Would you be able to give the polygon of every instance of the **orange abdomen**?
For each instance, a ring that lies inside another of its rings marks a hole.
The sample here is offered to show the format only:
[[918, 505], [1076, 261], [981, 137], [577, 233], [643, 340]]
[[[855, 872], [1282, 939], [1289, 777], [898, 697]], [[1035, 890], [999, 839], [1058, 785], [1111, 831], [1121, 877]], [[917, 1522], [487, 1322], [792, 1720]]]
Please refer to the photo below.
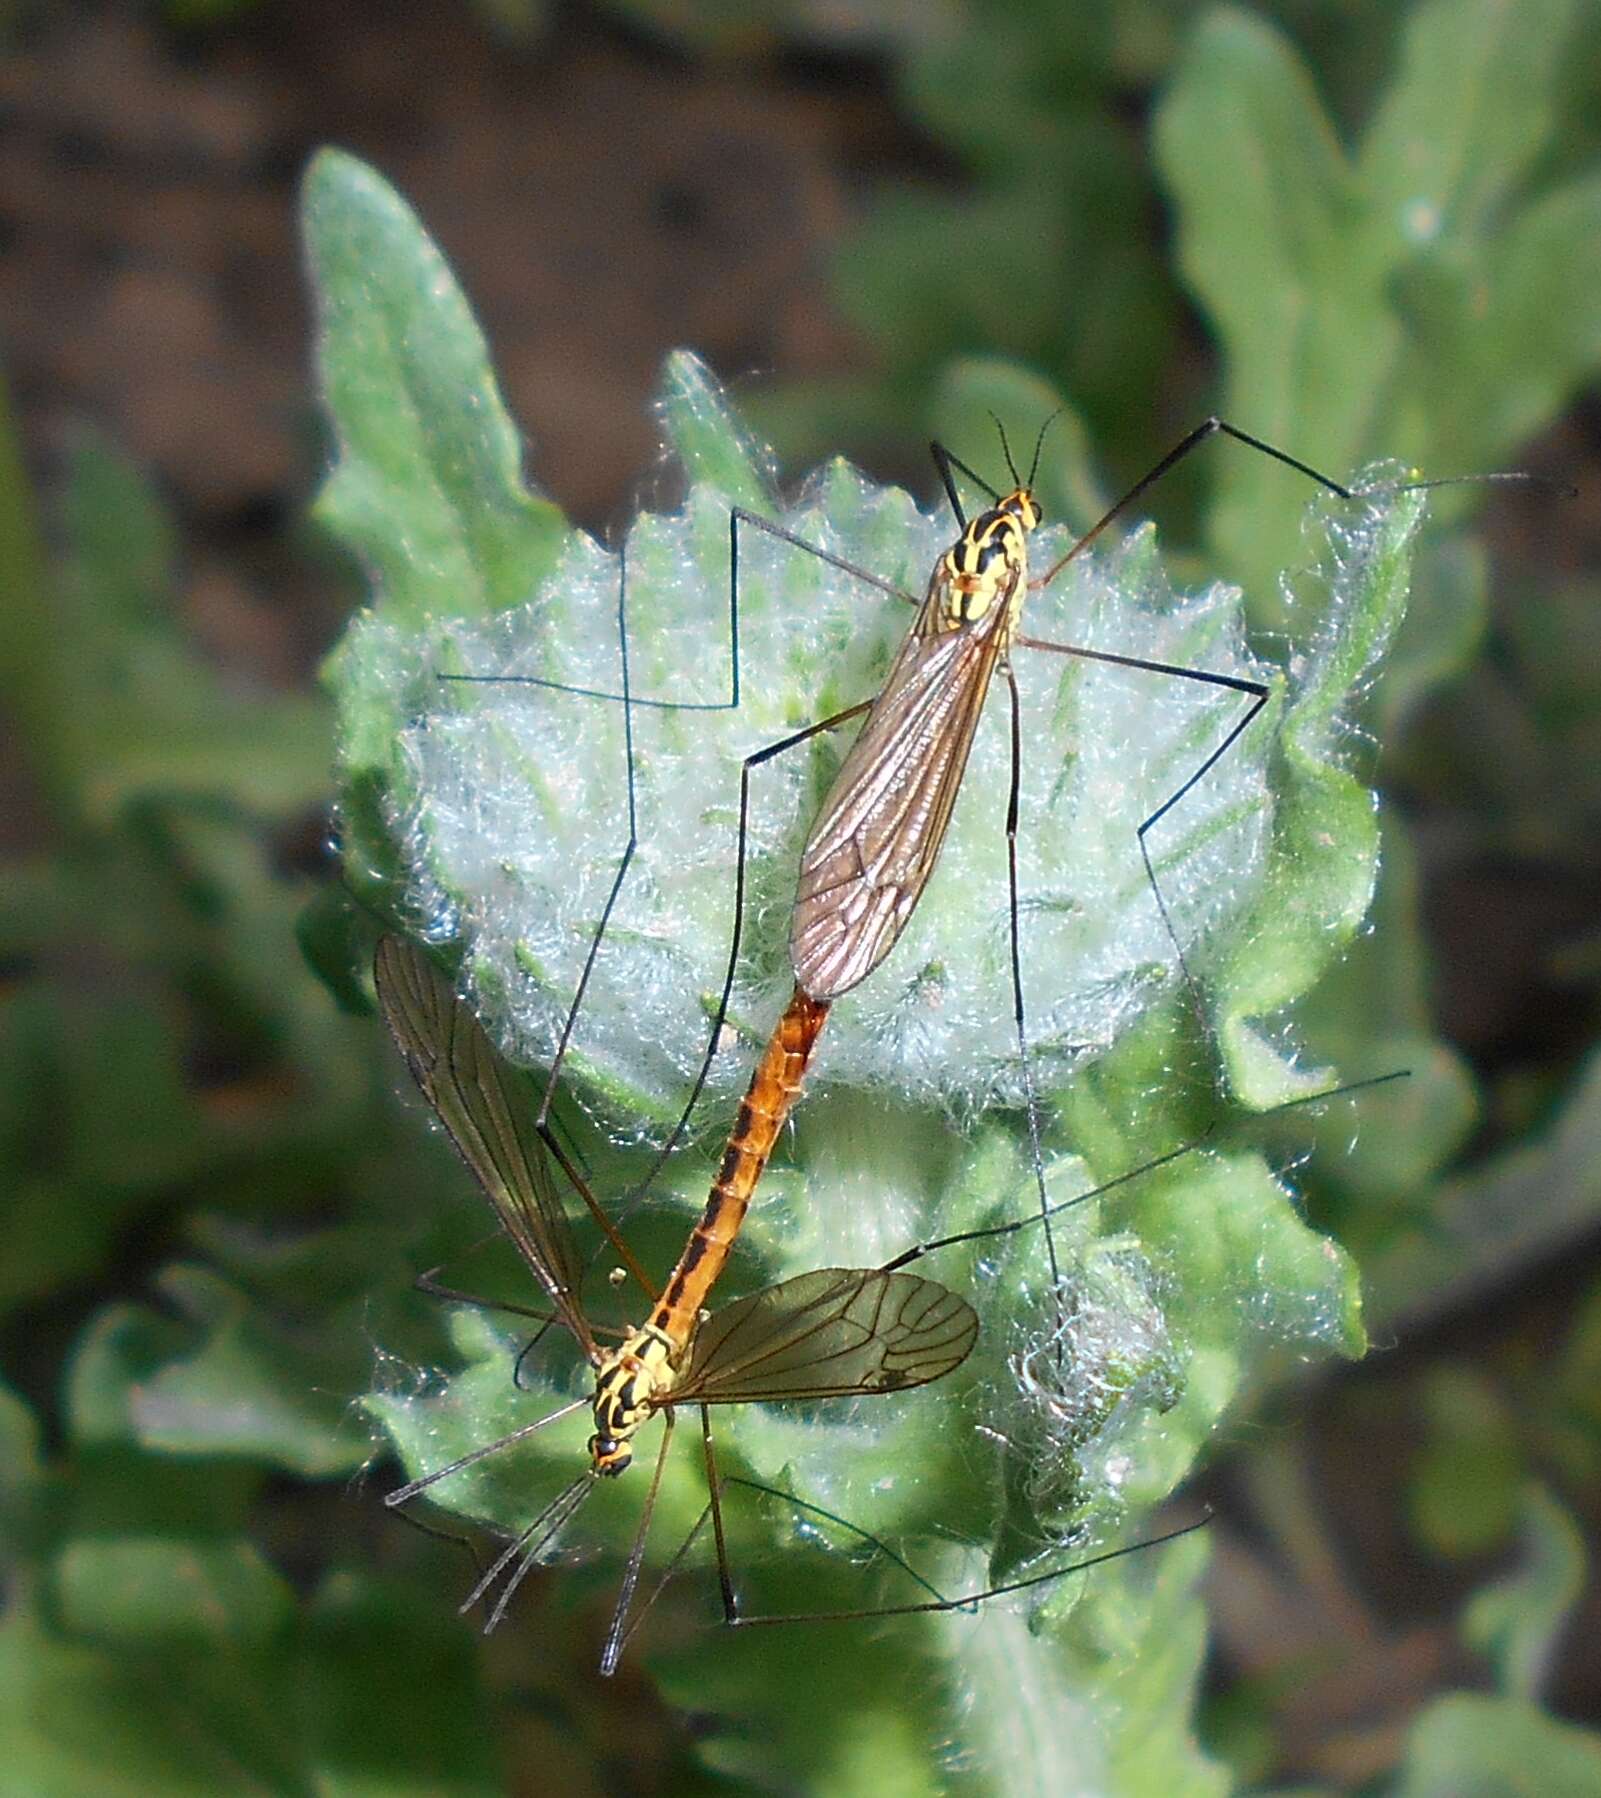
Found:
[[727, 1261], [755, 1189], [793, 1104], [801, 1096], [804, 1075], [830, 1008], [828, 1002], [813, 999], [797, 986], [755, 1069], [703, 1211], [651, 1319], [680, 1349], [688, 1343], [703, 1304]]

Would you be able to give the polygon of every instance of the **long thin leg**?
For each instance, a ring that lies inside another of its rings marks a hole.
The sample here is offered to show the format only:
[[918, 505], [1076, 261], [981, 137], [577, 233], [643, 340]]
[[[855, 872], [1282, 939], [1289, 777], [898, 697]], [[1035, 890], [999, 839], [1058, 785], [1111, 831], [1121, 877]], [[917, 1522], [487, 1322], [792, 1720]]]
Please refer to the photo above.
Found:
[[[479, 1309], [502, 1311], [547, 1325], [562, 1321], [553, 1314], [535, 1307], [483, 1297], [442, 1283], [437, 1277], [443, 1264], [440, 1264], [415, 1276], [412, 1283], [415, 1289], [426, 1296], [443, 1302], [464, 1304]], [[477, 1248], [488, 1242], [500, 1240], [504, 1232], [499, 1231], [472, 1247]]]
[[[1018, 639], [1025, 646], [1118, 666], [1175, 676], [1240, 692], [1250, 697], [1251, 705], [1212, 752], [1136, 830], [1141, 857], [1167, 932], [1174, 944], [1187, 983], [1194, 993], [1194, 982], [1168, 906], [1155, 875], [1148, 839], [1150, 831], [1202, 781], [1241, 736], [1266, 704], [1270, 693], [1265, 685], [1240, 678], [1024, 637]], [[1182, 460], [1214, 436], [1225, 435], [1299, 473], [1339, 497], [1349, 500], [1363, 495], [1294, 456], [1213, 414], [1184, 436], [1101, 515], [1042, 576], [1029, 583], [1035, 590], [1046, 587], [1124, 511]], [[1393, 491], [1407, 491], [1446, 483], [1417, 481], [1399, 484]], [[1521, 478], [1497, 475], [1486, 479]]]
[[[480, 1577], [458, 1609], [460, 1615], [477, 1604], [505, 1568], [527, 1549], [527, 1557], [485, 1626], [485, 1634], [498, 1622], [512, 1593], [542, 1551], [579, 1507], [594, 1477], [588, 1471], [555, 1496], [527, 1528], [514, 1537], [486, 1570], [469, 1539], [435, 1528], [401, 1509], [399, 1516], [410, 1525], [438, 1539], [455, 1542], [468, 1549]], [[514, 1435], [488, 1447], [486, 1454], [516, 1439]], [[393, 1506], [407, 1494], [391, 1494], [385, 1502]], [[464, 1463], [456, 1463], [432, 1477], [441, 1478]]]
[[1356, 496], [1351, 489], [1298, 458], [1237, 427], [1214, 414], [1190, 431], [1148, 470], [1060, 557], [1044, 576], [1030, 583], [1032, 587], [1044, 588], [1136, 500], [1204, 442], [1217, 435], [1225, 435], [1298, 472], [1345, 500]]
[[[723, 1486], [737, 1486], [773, 1499], [795, 1510], [801, 1511], [846, 1531], [874, 1553], [891, 1562], [913, 1582], [942, 1604], [946, 1602], [944, 1594], [885, 1541], [836, 1513], [790, 1493], [738, 1475], [723, 1477]], [[738, 1622], [737, 1616], [730, 1615], [731, 1607], [725, 1603], [725, 1616], [728, 1621]]]
[[719, 1587], [725, 1621], [732, 1623], [737, 1622], [738, 1610], [737, 1599], [733, 1585], [721, 1504], [721, 1484], [717, 1471], [710, 1418], [710, 1408], [702, 1403], [700, 1407], [704, 1462], [708, 1493], [708, 1508], [713, 1524]]
[[[711, 711], [738, 708], [742, 677], [739, 647], [739, 531], [741, 524], [752, 526], [897, 599], [915, 606], [918, 600], [895, 585], [742, 507], [730, 512], [730, 636], [733, 668], [729, 700], [705, 704], [637, 698], [631, 691], [627, 645], [625, 577], [619, 582], [619, 632], [623, 689], [619, 694], [531, 678], [524, 683], [624, 703], [628, 774], [628, 839], [587, 955], [579, 986], [569, 1009], [537, 1121], [541, 1136], [583, 1193], [585, 1188], [549, 1131], [549, 1118], [561, 1065], [605, 933], [638, 843], [631, 712], [633, 707]], [[822, 732], [838, 727], [867, 710], [870, 700], [844, 710], [747, 755], [741, 766], [734, 916], [728, 960], [706, 1050], [682, 1112], [624, 1209], [650, 1186], [683, 1137], [713, 1065], [730, 1002], [742, 938], [751, 775], [757, 767]], [[445, 676], [453, 680], [502, 681], [508, 677]]]
[[[1265, 684], [1236, 677], [1020, 636], [1018, 641], [1027, 647], [1118, 666], [1191, 680], [1245, 694], [1252, 702], [1219, 743], [1171, 795], [1137, 827], [1137, 841], [1143, 865], [1165, 929], [1174, 946], [1183, 978], [1199, 1019], [1202, 1015], [1199, 991], [1155, 870], [1148, 833], [1198, 785], [1237, 741], [1266, 705], [1270, 692]], [[1333, 494], [1348, 500], [1358, 496], [1353, 490], [1305, 462], [1214, 415], [1190, 431], [1129, 488], [1042, 576], [1030, 582], [1031, 589], [1045, 588], [1127, 508], [1201, 444], [1220, 434], [1227, 436], [1300, 473]]]
[[634, 708], [700, 712], [737, 711], [741, 696], [740, 626], [737, 582], [731, 582], [729, 619], [730, 687], [727, 699], [703, 702], [653, 699], [635, 695], [631, 686], [627, 620], [626, 538], [618, 547], [618, 628], [621, 692], [614, 692], [534, 677], [443, 675], [440, 679], [465, 684], [512, 684], [536, 686], [550, 691], [619, 703], [623, 708], [628, 835], [584, 960], [577, 988], [567, 1010], [535, 1123], [537, 1131], [653, 1301], [656, 1293], [617, 1236], [587, 1185], [554, 1135], [551, 1114], [564, 1062], [598, 956], [639, 842], [633, 723]]
[[[533, 1122], [540, 1139], [562, 1169], [616, 1253], [653, 1303], [656, 1297], [655, 1289], [559, 1138], [552, 1122], [552, 1110], [566, 1056], [602, 943], [639, 844], [633, 725], [633, 707], [652, 703], [634, 698], [631, 685], [627, 619], [627, 542], [619, 545], [617, 619], [621, 689], [620, 695], [529, 677], [477, 677], [446, 675], [440, 679], [475, 683], [533, 685], [560, 692], [621, 701], [623, 709], [625, 775], [628, 833], [596, 926], [590, 940], [574, 995], [566, 1012], [539, 1108]], [[730, 626], [734, 655], [730, 704], [737, 704], [739, 679], [737, 613]]]
[[621, 1234], [618, 1226], [623, 1214], [623, 1207], [614, 1207], [614, 1212], [608, 1212], [551, 1130], [541, 1131], [541, 1138], [597, 1224], [619, 1260], [654, 1305], [658, 1295], [656, 1287]]
[[661, 1484], [675, 1421], [671, 1406], [664, 1408], [664, 1429], [651, 1483], [631, 1549], [622, 1583], [605, 1640], [599, 1671], [603, 1677], [612, 1676], [626, 1639], [626, 1627], [645, 1552], [649, 1527]]
[[[994, 487], [936, 439], [929, 447], [959, 531], [964, 531], [968, 522], [955, 484], [954, 472], [960, 472], [996, 506], [1002, 497]], [[1045, 437], [1050, 425], [1064, 408], [1060, 407], [1043, 420], [1037, 436], [1027, 480], [1021, 479], [1011, 453], [1004, 425], [996, 413], [990, 413], [999, 434], [1002, 450], [1014, 487], [1033, 489]]]
[[[1215, 1125], [1202, 1134], [1181, 1145], [1080, 1194], [1047, 1207], [1044, 1216], [1050, 1219], [1112, 1192], [1140, 1178], [1205, 1148], [1215, 1141], [1220, 1129]], [[1001, 1224], [983, 1226], [916, 1244], [882, 1266], [879, 1272], [894, 1272], [940, 1249], [978, 1241], [986, 1241], [1015, 1234], [1041, 1222], [1037, 1212]], [[1290, 1099], [1265, 1111], [1234, 1121], [1230, 1130], [1264, 1121], [1290, 1111], [1408, 1078], [1411, 1071], [1402, 1069], [1329, 1088], [1319, 1092]]]
[[[630, 1206], [650, 1187], [682, 1139], [714, 1064], [732, 993], [743, 931], [751, 776], [756, 768], [819, 734], [834, 729], [865, 712], [873, 702], [869, 699], [807, 726], [748, 755], [741, 764], [736, 853], [734, 916], [728, 959], [705, 1050], [681, 1114], [626, 1202]], [[851, 561], [835, 555], [755, 513], [736, 506], [729, 513], [730, 616], [737, 616], [741, 525], [753, 527], [906, 604], [917, 605], [915, 597]]]
[[555, 1499], [528, 1530], [510, 1546], [458, 1608], [458, 1614], [465, 1614], [487, 1593], [496, 1578], [521, 1550], [522, 1557], [501, 1590], [483, 1626], [483, 1634], [490, 1634], [503, 1619], [518, 1589], [540, 1558], [555, 1541], [588, 1496], [593, 1486], [594, 1474], [587, 1470]]
[[[499, 1311], [529, 1319], [547, 1327], [564, 1321], [555, 1315], [534, 1307], [475, 1294], [443, 1284], [434, 1277], [438, 1270], [433, 1269], [416, 1276], [413, 1282], [415, 1289], [427, 1296], [444, 1302], [462, 1304], [481, 1309]], [[591, 1324], [595, 1334], [603, 1334], [603, 1326]], [[616, 1329], [610, 1333], [622, 1336], [627, 1333]]]
[[463, 1549], [469, 1556], [473, 1563], [475, 1578], [482, 1578], [485, 1568], [475, 1543], [467, 1535], [443, 1529], [404, 1509], [395, 1512], [397, 1518], [411, 1528], [437, 1541], [449, 1543]]
[[1184, 949], [1156, 874], [1149, 846], [1149, 833], [1206, 777], [1236, 743], [1267, 704], [1272, 691], [1266, 684], [1239, 677], [1021, 636], [1016, 641], [1028, 649], [1064, 655], [1108, 665], [1183, 679], [1245, 695], [1251, 702], [1218, 743], [1165, 800], [1136, 827], [1136, 840], [1149, 883], [1168, 936], [1173, 944], [1185, 981], [1193, 996], [1197, 989]]
[[[709, 1501], [688, 1533], [668, 1561], [649, 1596], [638, 1608], [616, 1646], [612, 1665], [620, 1658], [676, 1574], [713, 1513], [713, 1504]], [[705, 1407], [701, 1407], [703, 1420], [703, 1433], [706, 1429]], [[709, 1490], [716, 1491], [714, 1484]]]
[[[618, 629], [625, 753], [628, 836], [585, 958], [578, 984], [566, 1016], [534, 1126], [601, 1226], [602, 1231], [653, 1303], [656, 1297], [654, 1287], [615, 1228], [615, 1223], [598, 1201], [558, 1139], [551, 1122], [551, 1110], [573, 1031], [608, 927], [639, 842], [633, 727], [633, 703], [628, 652], [626, 542], [619, 546]], [[730, 633], [733, 652], [731, 703], [737, 705], [739, 677], [737, 603], [731, 609]]]
[[773, 538], [800, 549], [826, 564], [871, 586], [893, 598], [915, 607], [920, 603], [918, 599], [884, 578], [846, 559], [829, 552], [763, 517], [740, 507], [733, 507], [730, 513], [730, 554], [731, 582], [737, 589], [738, 567], [738, 528], [742, 524], [758, 529]]
[[747, 880], [747, 857], [751, 780], [756, 768], [818, 735], [841, 726], [868, 710], [873, 702], [870, 698], [807, 726], [748, 755], [741, 764], [736, 841], [734, 920], [727, 963], [707, 1045], [681, 1114], [644, 1175], [630, 1194], [620, 1216], [651, 1186], [683, 1136], [713, 1067], [730, 1002], [742, 940]]
[[936, 440], [930, 443], [929, 448], [957, 525], [958, 533], [965, 531], [967, 519], [955, 482], [953, 471], [961, 473], [987, 496], [992, 504], [999, 504], [1000, 494], [972, 469]]
[[1573, 491], [1564, 483], [1551, 482], [1547, 478], [1522, 471], [1493, 471], [1488, 473], [1397, 482], [1353, 490], [1299, 458], [1213, 414], [1189, 432], [1128, 489], [1067, 551], [1033, 586], [1042, 587], [1054, 580], [1061, 570], [1099, 536], [1101, 532], [1145, 492], [1198, 447], [1216, 435], [1224, 435], [1301, 474], [1340, 498], [1351, 499], [1427, 490], [1456, 484], [1515, 482], [1549, 486], [1559, 493]]
[[591, 1403], [589, 1399], [579, 1398], [496, 1440], [473, 1450], [442, 1467], [386, 1495], [384, 1501], [391, 1508], [403, 1505], [440, 1481], [526, 1438], [546, 1426], [570, 1415]]
[[[628, 835], [582, 967], [580, 978], [562, 1028], [535, 1124], [548, 1146], [553, 1136], [548, 1119], [576, 1021], [586, 993], [602, 942], [638, 844], [638, 829], [632, 706], [626, 608], [626, 537], [618, 547], [618, 597], [617, 618], [622, 694]], [[736, 637], [735, 679], [737, 692], [737, 641]]]
[[1022, 757], [1020, 694], [1010, 662], [1002, 664], [1009, 694], [1011, 767], [1006, 823], [1009, 893], [1009, 948], [1015, 1024], [1020, 1067], [1022, 1072], [1032, 1160], [1038, 1199], [1038, 1216], [1046, 1241], [1053, 1305], [1057, 1308], [1057, 1328], [1053, 1333], [1059, 1360], [1063, 1353], [1060, 1308], [1059, 1269], [1046, 1185], [1035, 1086], [1028, 1046], [1020, 942], [1020, 899], [1017, 855]]
[[1194, 1532], [1211, 1521], [1210, 1511], [1200, 1518], [1153, 1537], [1129, 1543], [1056, 1569], [956, 1596], [894, 1606], [842, 1610], [736, 1617], [726, 1620], [734, 1627], [753, 1627], [927, 1614], [972, 1609], [989, 1600], [1038, 1587], [1119, 1559], [1132, 1553], [1159, 1546]]
[[884, 1541], [830, 1511], [784, 1491], [736, 1475], [722, 1476], [717, 1471], [708, 1406], [701, 1405], [703, 1453], [709, 1499], [693, 1526], [666, 1565], [648, 1600], [643, 1604], [618, 1645], [619, 1656], [677, 1572], [710, 1520], [714, 1526], [719, 1587], [725, 1622], [736, 1627], [740, 1621], [720, 1504], [723, 1486], [738, 1486], [772, 1498], [842, 1528], [901, 1569], [913, 1582], [941, 1602], [944, 1595]]

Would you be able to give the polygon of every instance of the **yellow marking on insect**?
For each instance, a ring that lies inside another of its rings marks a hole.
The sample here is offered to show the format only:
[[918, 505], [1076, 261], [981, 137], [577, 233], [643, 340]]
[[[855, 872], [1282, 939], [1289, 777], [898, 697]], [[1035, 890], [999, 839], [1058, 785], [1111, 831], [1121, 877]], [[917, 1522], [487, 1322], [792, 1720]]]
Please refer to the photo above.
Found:
[[968, 523], [956, 543], [940, 558], [937, 576], [946, 596], [941, 625], [951, 631], [984, 619], [998, 602], [1010, 606], [1003, 632], [1008, 643], [1015, 632], [1027, 586], [1027, 536], [1041, 523], [1041, 511], [1031, 490], [1020, 486]]
[[[396, 1046], [555, 1313], [596, 1372], [589, 1463], [496, 1557], [460, 1608], [470, 1610], [499, 1586], [484, 1627], [495, 1628], [527, 1574], [547, 1556], [600, 1478], [614, 1478], [631, 1465], [638, 1429], [659, 1412], [664, 1422], [653, 1477], [602, 1653], [601, 1672], [611, 1674], [621, 1653], [672, 1433], [675, 1406], [856, 1397], [925, 1384], [954, 1370], [972, 1351], [979, 1325], [971, 1306], [936, 1283], [893, 1269], [824, 1269], [765, 1287], [710, 1315], [701, 1303], [728, 1251], [781, 1117], [799, 1094], [801, 1074], [828, 1008], [797, 993], [759, 1067], [707, 1207], [653, 1316], [610, 1350], [601, 1349], [582, 1305], [582, 1265], [550, 1167], [558, 1152], [519, 1116], [502, 1061], [451, 983], [417, 946], [386, 936], [374, 956], [375, 989]], [[585, 1406], [580, 1397], [388, 1493], [386, 1504], [402, 1506], [454, 1475]], [[714, 1528], [726, 1616], [736, 1622], [722, 1526]], [[708, 1424], [704, 1440], [712, 1516], [720, 1487]], [[562, 1162], [580, 1196], [592, 1199], [579, 1177]]]
[[604, 1357], [597, 1371], [593, 1411], [597, 1428], [588, 1445], [595, 1474], [612, 1478], [624, 1471], [633, 1458], [632, 1439], [648, 1418], [666, 1402], [677, 1381], [674, 1343], [664, 1331], [650, 1322], [633, 1331], [618, 1348]]

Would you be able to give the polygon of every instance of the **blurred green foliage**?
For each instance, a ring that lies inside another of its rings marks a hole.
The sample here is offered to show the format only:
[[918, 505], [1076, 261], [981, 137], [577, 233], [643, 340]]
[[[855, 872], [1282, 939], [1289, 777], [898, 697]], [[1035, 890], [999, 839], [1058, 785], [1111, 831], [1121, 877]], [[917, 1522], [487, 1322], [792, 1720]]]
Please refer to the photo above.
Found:
[[[32, 1794], [493, 1792], [515, 1761], [568, 1791], [594, 1791], [622, 1748], [640, 1789], [705, 1789], [687, 1730], [639, 1684], [593, 1693], [594, 1615], [530, 1603], [488, 1654], [448, 1614], [466, 1558], [400, 1531], [346, 1481], [372, 1453], [366, 1422], [350, 1410], [381, 1348], [401, 1389], [459, 1351], [407, 1278], [473, 1237], [477, 1218], [448, 1156], [388, 1104], [395, 1072], [368, 1019], [340, 1013], [299, 956], [296, 924], [312, 891], [292, 844], [327, 792], [332, 723], [322, 702], [236, 691], [194, 652], [174, 601], [171, 530], [139, 473], [101, 442], [77, 447], [51, 520], [51, 558], [9, 425], [0, 430], [0, 684], [38, 799], [33, 827], [5, 864], [0, 931], [0, 1175], [8, 1203], [0, 1304], [12, 1390], [0, 1392], [0, 1532], [8, 1573], [0, 1636], [0, 1716], [11, 1788]], [[640, 1], [615, 9], [708, 53], [736, 56], [785, 38], [885, 56], [898, 104], [947, 157], [950, 177], [883, 192], [837, 267], [837, 291], [881, 371], [873, 379], [772, 395], [760, 416], [793, 467], [840, 446], [900, 445], [1008, 393], [1064, 392], [1082, 426], [1052, 475], [1051, 503], [1079, 518], [1210, 406], [1338, 471], [1379, 452], [1440, 472], [1508, 465], [1601, 365], [1601, 129], [1595, 91], [1601, 20], [1563, 0], [1435, 0], [1409, 7], [991, 4], [931, 9], [773, 5], [762, 12]], [[1360, 1259], [1385, 1328], [1423, 1324], [1585, 1240], [1601, 1207], [1601, 1099], [1587, 1045], [1484, 1089], [1437, 1031], [1414, 855], [1392, 813], [1375, 930], [1322, 985], [1302, 1018], [1313, 1047], [1340, 1065], [1412, 1064], [1416, 1082], [1323, 1138], [1304, 1173], [1312, 1215]], [[1460, 1618], [1465, 1685], [1424, 1706], [1373, 1788], [1403, 1795], [1596, 1790], [1601, 1746], [1541, 1708], [1585, 1562], [1576, 1524], [1601, 1488], [1594, 1295], [1560, 1342], [1515, 1343], [1495, 1363], [1397, 1371], [1418, 1430], [1406, 1450], [1404, 1513], [1419, 1558], [1466, 1558], [1480, 1589]], [[1597, 836], [1595, 582], [1559, 571], [1510, 589], [1493, 635], [1485, 564], [1460, 498], [1425, 550], [1411, 619], [1371, 710], [1392, 781], [1435, 808], [1469, 849], [1593, 879]], [[835, 1790], [984, 1788], [975, 1767], [930, 1764], [893, 1679], [868, 1704], [852, 1661], [791, 1638], [782, 1668], [725, 1648], [669, 1691], [683, 1711], [757, 1715], [778, 1679], [864, 1703], [834, 1751]], [[1184, 1557], [1076, 1648], [1169, 1752], [1165, 1789], [1214, 1790], [1222, 1776], [1192, 1754], [1184, 1708], [1201, 1652]], [[1265, 630], [1287, 628], [1274, 580], [1301, 497], [1290, 479], [1216, 445], [1163, 494], [1164, 531], [1205, 567], [1243, 580]], [[502, 524], [469, 561], [526, 584], [544, 532], [504, 449]], [[1014, 1665], [1040, 1666], [999, 1628], [964, 1670], [977, 1727], [1004, 1728]], [[300, 928], [353, 1007], [347, 914], [325, 902]], [[1548, 971], [1593, 1021], [1601, 962], [1593, 936]], [[1494, 1156], [1447, 1180], [1435, 1174], [1482, 1111], [1506, 1131]], [[1213, 1741], [1244, 1772], [1276, 1766], [1269, 1705], [1258, 1733]], [[1071, 1753], [1072, 1709], [1048, 1686], [1026, 1693], [1054, 1751]], [[448, 488], [417, 515], [434, 553], [452, 554]], [[451, 373], [414, 345], [418, 406]], [[370, 490], [339, 497], [346, 531], [377, 503]], [[974, 355], [1015, 359], [971, 386]], [[1155, 1618], [1165, 1653], [1129, 1652]], [[1214, 370], [1197, 365], [1197, 323], [1217, 350]]]

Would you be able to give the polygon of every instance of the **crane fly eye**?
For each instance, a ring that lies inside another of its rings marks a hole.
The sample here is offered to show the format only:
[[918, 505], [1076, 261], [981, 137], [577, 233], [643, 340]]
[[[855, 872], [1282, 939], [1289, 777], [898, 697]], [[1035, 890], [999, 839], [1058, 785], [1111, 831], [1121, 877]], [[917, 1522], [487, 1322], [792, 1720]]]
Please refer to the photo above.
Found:
[[605, 1477], [614, 1477], [619, 1474], [632, 1462], [632, 1447], [612, 1436], [598, 1433], [591, 1437], [588, 1447], [595, 1470], [599, 1474]]

